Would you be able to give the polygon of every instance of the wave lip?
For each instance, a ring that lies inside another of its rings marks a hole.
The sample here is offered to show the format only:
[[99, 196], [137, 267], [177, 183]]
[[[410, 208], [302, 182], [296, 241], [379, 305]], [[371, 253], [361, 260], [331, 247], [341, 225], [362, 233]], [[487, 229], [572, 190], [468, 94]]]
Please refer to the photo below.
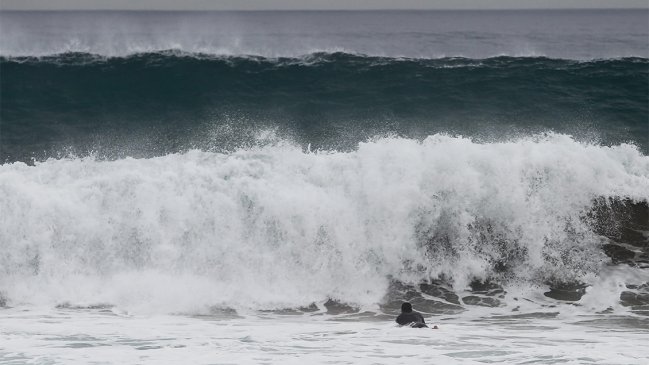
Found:
[[185, 51], [177, 48], [171, 48], [139, 52], [135, 52], [123, 55], [114, 56], [78, 51], [69, 51], [38, 55], [1, 55], [0, 59], [6, 62], [27, 63], [49, 63], [63, 65], [86, 65], [96, 63], [107, 63], [115, 61], [144, 61], [152, 65], [157, 65], [184, 59], [193, 60], [232, 62], [233, 66], [238, 62], [252, 61], [282, 65], [315, 65], [323, 63], [340, 62], [355, 63], [379, 66], [401, 61], [405, 63], [409, 62], [426, 64], [430, 66], [448, 67], [457, 66], [503, 66], [511, 64], [545, 66], [561, 66], [597, 64], [619, 61], [634, 63], [645, 63], [648, 57], [636, 56], [623, 56], [608, 58], [598, 58], [586, 60], [578, 60], [559, 58], [553, 58], [538, 54], [523, 55], [496, 54], [481, 58], [473, 58], [461, 56], [417, 57], [375, 55], [336, 50], [332, 51], [314, 51], [292, 56], [278, 56], [274, 57], [252, 54], [227, 54]]

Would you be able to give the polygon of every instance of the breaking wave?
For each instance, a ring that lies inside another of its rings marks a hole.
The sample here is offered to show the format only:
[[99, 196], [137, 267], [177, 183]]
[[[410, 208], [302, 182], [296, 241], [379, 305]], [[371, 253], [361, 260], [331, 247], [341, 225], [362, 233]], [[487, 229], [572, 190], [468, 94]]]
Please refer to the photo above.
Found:
[[438, 285], [425, 296], [431, 302], [464, 305], [477, 301], [468, 297], [461, 301], [452, 295], [478, 283], [490, 283], [502, 287], [538, 287], [576, 285], [576, 292], [612, 290], [610, 303], [620, 302], [619, 286], [602, 287], [618, 262], [627, 260], [619, 280], [642, 292], [644, 266], [648, 266], [645, 217], [649, 191], [649, 158], [632, 145], [605, 146], [579, 142], [567, 135], [545, 134], [502, 142], [480, 143], [469, 138], [433, 135], [422, 141], [393, 137], [364, 142], [352, 151], [310, 151], [286, 142], [222, 153], [195, 150], [142, 159], [51, 158], [31, 166], [20, 162], [0, 164], [0, 271], [0, 287], [5, 303], [107, 303], [130, 309], [174, 311], [204, 311], [211, 307], [267, 309], [307, 307], [327, 300], [371, 309], [409, 295], [407, 287]]

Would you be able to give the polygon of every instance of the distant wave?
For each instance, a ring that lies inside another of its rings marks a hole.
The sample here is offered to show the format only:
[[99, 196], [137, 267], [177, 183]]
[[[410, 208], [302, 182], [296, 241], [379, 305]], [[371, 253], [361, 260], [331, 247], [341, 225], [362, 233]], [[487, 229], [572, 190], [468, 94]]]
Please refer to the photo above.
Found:
[[319, 148], [353, 149], [359, 142], [378, 135], [397, 135], [418, 138], [437, 133], [468, 135], [489, 139], [554, 131], [611, 144], [631, 142], [648, 151], [647, 132], [649, 58], [631, 58], [579, 61], [532, 57], [499, 57], [484, 59], [453, 58], [425, 59], [376, 57], [345, 53], [315, 53], [296, 58], [269, 58], [253, 56], [219, 56], [170, 51], [137, 54], [125, 57], [108, 57], [84, 53], [71, 53], [42, 57], [0, 57], [3, 126], [0, 160], [5, 161], [53, 156], [65, 149], [83, 155], [91, 151], [117, 156], [150, 156], [196, 148], [226, 150], [253, 143], [258, 130], [275, 130], [283, 137]]
[[460, 56], [416, 57], [398, 57], [346, 52], [342, 50], [326, 51], [316, 51], [293, 57], [283, 56], [273, 57], [251, 54], [239, 54], [200, 52], [191, 52], [180, 49], [166, 49], [143, 52], [135, 52], [123, 55], [116, 55], [110, 56], [101, 54], [73, 51], [39, 55], [1, 55], [0, 59], [19, 63], [35, 63], [76, 64], [80, 65], [107, 62], [148, 60], [165, 62], [174, 59], [191, 59], [207, 61], [228, 61], [235, 62], [252, 61], [274, 63], [278, 65], [285, 65], [302, 64], [309, 65], [320, 62], [362, 62], [382, 64], [392, 62], [418, 62], [442, 67], [480, 64], [484, 61], [491, 65], [529, 61], [552, 61], [567, 64], [579, 64], [598, 63], [610, 61], [646, 62], [647, 58], [639, 56], [625, 56], [586, 60], [580, 60], [552, 58], [534, 53], [513, 55], [503, 54], [496, 54], [492, 56], [478, 59]]

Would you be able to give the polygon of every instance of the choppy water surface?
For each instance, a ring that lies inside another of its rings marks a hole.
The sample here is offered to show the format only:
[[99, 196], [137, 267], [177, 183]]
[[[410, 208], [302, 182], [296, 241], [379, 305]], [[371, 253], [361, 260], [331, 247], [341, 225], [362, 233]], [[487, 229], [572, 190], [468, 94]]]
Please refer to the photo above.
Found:
[[514, 316], [484, 313], [480, 316], [439, 316], [428, 320], [439, 325], [439, 330], [400, 328], [388, 321], [348, 320], [345, 316], [313, 315], [293, 315], [247, 316], [239, 318], [129, 315], [108, 310], [98, 310], [18, 308], [2, 311], [0, 359], [4, 364], [38, 363], [43, 364], [175, 364], [189, 361], [194, 364], [288, 363], [397, 364], [426, 363], [469, 364], [480, 363], [529, 364], [533, 363], [552, 364], [647, 364], [646, 352], [644, 348], [649, 322], [646, 318], [607, 315], [571, 316], [567, 318], [555, 312], [535, 313]]

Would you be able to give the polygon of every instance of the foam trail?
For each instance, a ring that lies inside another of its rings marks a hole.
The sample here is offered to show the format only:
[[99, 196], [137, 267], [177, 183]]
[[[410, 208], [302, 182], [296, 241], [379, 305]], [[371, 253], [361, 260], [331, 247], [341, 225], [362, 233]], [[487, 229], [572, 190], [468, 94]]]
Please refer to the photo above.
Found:
[[0, 165], [0, 269], [0, 288], [11, 303], [57, 304], [62, 302], [89, 303], [103, 302], [141, 311], [200, 311], [211, 305], [253, 308], [294, 307], [329, 298], [370, 307], [382, 301], [391, 278], [411, 284], [442, 276], [451, 279], [457, 288], [464, 288], [471, 279], [501, 276], [494, 263], [504, 264], [507, 278], [534, 283], [550, 280], [587, 280], [597, 276], [607, 259], [599, 247], [603, 239], [595, 234], [586, 214], [597, 197], [639, 200], [649, 199], [649, 159], [631, 145], [608, 147], [577, 142], [567, 135], [548, 135], [502, 143], [477, 143], [465, 138], [434, 135], [421, 142], [409, 139], [387, 138], [360, 144], [355, 152], [303, 152], [300, 148], [284, 144], [240, 150], [229, 154], [193, 151], [148, 159], [101, 161], [90, 158], [51, 159], [31, 166], [21, 163]]

